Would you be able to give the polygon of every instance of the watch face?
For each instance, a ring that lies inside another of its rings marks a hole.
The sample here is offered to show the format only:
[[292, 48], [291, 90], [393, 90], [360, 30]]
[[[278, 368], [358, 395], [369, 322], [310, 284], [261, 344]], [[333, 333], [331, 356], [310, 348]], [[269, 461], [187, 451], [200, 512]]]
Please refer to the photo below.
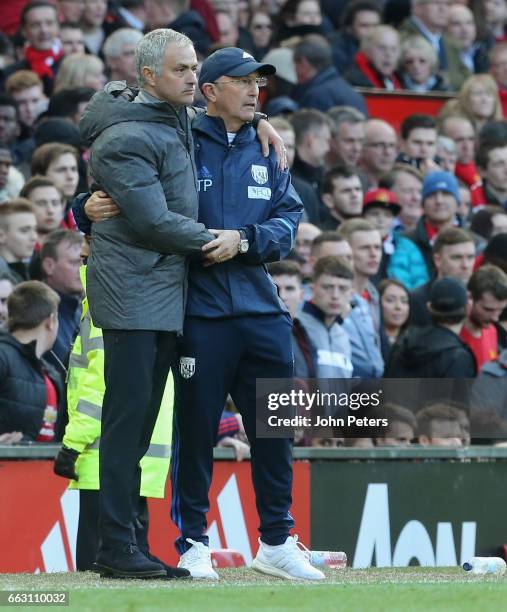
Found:
[[247, 240], [242, 240], [240, 243], [240, 251], [241, 253], [245, 253], [248, 251], [249, 245]]

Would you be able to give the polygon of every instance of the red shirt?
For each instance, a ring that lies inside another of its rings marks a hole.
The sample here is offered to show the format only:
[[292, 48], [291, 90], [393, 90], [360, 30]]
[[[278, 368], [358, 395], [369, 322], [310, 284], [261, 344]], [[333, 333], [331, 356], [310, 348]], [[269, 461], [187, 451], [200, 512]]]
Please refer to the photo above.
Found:
[[482, 180], [473, 161], [471, 161], [465, 164], [457, 162], [455, 169], [455, 173], [456, 177], [470, 187], [471, 187]]
[[498, 91], [502, 107], [502, 110], [504, 118], [507, 117], [507, 89], [505, 88], [500, 88], [500, 86]]
[[42, 426], [36, 439], [37, 442], [53, 442], [55, 435], [55, 427], [57, 416], [57, 394], [55, 386], [48, 376], [44, 372], [44, 379], [46, 387], [46, 408], [44, 413]]
[[438, 233], [439, 229], [432, 224], [427, 220], [424, 221], [424, 226], [430, 243], [432, 244]]
[[485, 194], [484, 187], [482, 181], [472, 186], [470, 191], [471, 195], [471, 201], [472, 209], [479, 206], [483, 206], [487, 204], [487, 199]]
[[479, 268], [485, 264], [485, 257], [483, 253], [479, 255], [477, 255], [475, 260], [473, 270], [474, 272], [479, 269]]
[[493, 324], [491, 324], [486, 328], [481, 330], [481, 335], [478, 337], [474, 336], [464, 325], [460, 334], [460, 338], [467, 344], [472, 351], [476, 360], [478, 370], [487, 362], [495, 360], [498, 356], [498, 342], [497, 331]]

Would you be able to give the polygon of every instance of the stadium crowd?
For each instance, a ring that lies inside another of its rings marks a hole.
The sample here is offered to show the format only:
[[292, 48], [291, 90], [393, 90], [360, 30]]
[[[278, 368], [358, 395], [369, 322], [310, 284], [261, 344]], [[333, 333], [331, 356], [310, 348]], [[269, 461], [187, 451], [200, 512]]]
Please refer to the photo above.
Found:
[[[201, 61], [219, 48], [240, 47], [277, 70], [260, 92], [260, 107], [283, 140], [294, 186], [305, 207], [289, 259], [269, 264], [269, 271], [293, 320], [293, 342], [296, 378], [427, 378], [476, 379], [473, 391], [476, 410], [467, 414], [451, 403], [434, 402], [415, 413], [401, 406], [386, 404], [376, 417], [389, 416], [393, 428], [371, 438], [301, 437], [299, 444], [389, 445], [410, 443], [460, 445], [476, 441], [501, 443], [507, 439], [506, 401], [491, 401], [491, 394], [505, 398], [507, 375], [507, 121], [507, 1], [497, 0], [197, 0], [10, 0], [0, 14], [0, 329], [0, 443], [61, 442], [67, 420], [66, 388], [71, 352], [86, 313], [81, 268], [87, 257], [88, 239], [77, 228], [72, 208], [76, 195], [96, 191], [88, 174], [88, 151], [79, 131], [80, 117], [93, 95], [111, 80], [136, 85], [135, 48], [145, 32], [168, 27], [189, 36]], [[393, 104], [392, 92], [412, 92], [411, 112], [396, 125], [368, 112], [368, 89], [386, 91], [386, 105]], [[217, 435], [217, 445], [233, 447], [239, 460], [249, 448], [242, 422], [232, 402], [228, 402]], [[419, 112], [420, 100], [439, 93], [442, 104], [436, 116]], [[195, 106], [204, 106], [204, 97], [198, 91]]]

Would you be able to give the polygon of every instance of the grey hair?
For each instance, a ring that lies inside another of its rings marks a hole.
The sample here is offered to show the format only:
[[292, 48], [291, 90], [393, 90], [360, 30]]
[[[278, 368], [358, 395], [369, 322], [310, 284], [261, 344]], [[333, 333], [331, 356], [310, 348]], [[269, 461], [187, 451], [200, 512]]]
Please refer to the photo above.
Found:
[[143, 36], [136, 49], [135, 58], [138, 83], [141, 87], [145, 85], [145, 80], [142, 74], [142, 68], [146, 66], [152, 69], [156, 75], [160, 75], [161, 70], [166, 48], [169, 44], [173, 43], [179, 47], [194, 46], [192, 40], [183, 34], [167, 28], [160, 28], [154, 30]]
[[122, 56], [124, 45], [137, 45], [142, 40], [143, 35], [140, 31], [133, 28], [120, 28], [107, 37], [103, 47], [103, 53], [105, 57], [111, 57], [115, 58]]
[[453, 139], [443, 136], [439, 136], [436, 143], [437, 151], [443, 149], [448, 153], [454, 155], [456, 154], [456, 145]]
[[400, 38], [399, 33], [392, 27], [388, 25], [380, 24], [381, 25], [374, 26], [366, 37], [363, 38], [360, 46], [362, 51], [368, 54], [371, 50], [374, 45], [378, 40], [379, 36], [386, 34], [394, 34], [399, 42]]
[[413, 49], [420, 52], [426, 56], [431, 65], [432, 71], [434, 71], [438, 64], [438, 56], [432, 45], [423, 36], [417, 35], [412, 35], [404, 39], [401, 44], [400, 67], [403, 67], [406, 55], [409, 50]]
[[355, 124], [364, 122], [366, 118], [364, 114], [353, 107], [347, 106], [336, 106], [329, 109], [326, 113], [332, 123], [332, 133], [337, 134], [342, 123], [347, 123]]

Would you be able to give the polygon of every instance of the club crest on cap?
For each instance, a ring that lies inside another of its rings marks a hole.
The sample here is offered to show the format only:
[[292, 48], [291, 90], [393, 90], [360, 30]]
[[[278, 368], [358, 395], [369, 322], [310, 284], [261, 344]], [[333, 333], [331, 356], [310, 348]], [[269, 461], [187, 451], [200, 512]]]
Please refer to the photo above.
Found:
[[254, 57], [250, 54], [248, 52], [244, 51], [243, 54], [243, 59], [249, 58], [250, 59], [254, 60]]

